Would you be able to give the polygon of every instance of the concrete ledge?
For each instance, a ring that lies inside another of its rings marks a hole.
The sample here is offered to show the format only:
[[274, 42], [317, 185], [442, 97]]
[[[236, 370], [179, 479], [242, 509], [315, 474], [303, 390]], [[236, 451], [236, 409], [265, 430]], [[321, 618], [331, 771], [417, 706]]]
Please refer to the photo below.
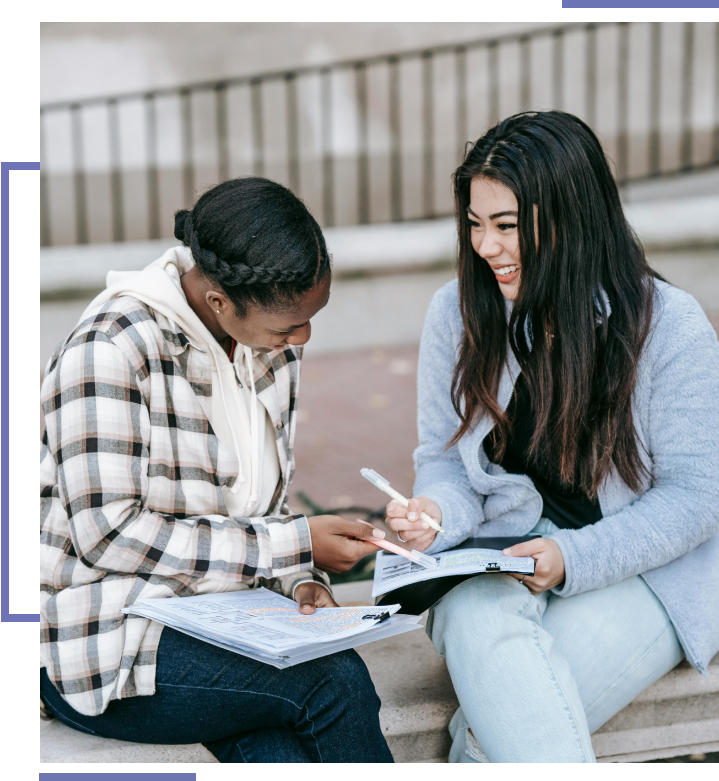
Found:
[[[380, 722], [396, 762], [446, 762], [450, 745], [448, 724], [458, 705], [444, 660], [437, 655], [424, 632], [415, 632], [361, 647], [358, 651], [367, 664], [382, 702]], [[710, 678], [701, 677], [684, 662], [644, 692], [593, 735], [592, 741], [599, 762], [637, 762], [719, 750], [719, 658], [718, 654], [710, 665]], [[174, 746], [139, 744], [100, 738], [78, 732], [54, 720], [41, 723], [41, 761], [59, 763], [111, 762], [150, 763], [177, 762], [200, 763], [215, 762], [214, 756], [200, 745]], [[337, 601], [343, 604], [370, 604], [371, 583], [367, 581], [334, 587]]]
[[[436, 271], [450, 268], [455, 258], [457, 239], [453, 218], [397, 223], [329, 228], [324, 231], [338, 279]], [[150, 241], [43, 248], [41, 252], [41, 294], [45, 299], [78, 296], [104, 288], [107, 271], [140, 269], [178, 243], [174, 238]], [[719, 196], [706, 195], [673, 200], [655, 200], [627, 203], [626, 208], [627, 217], [648, 251], [687, 249], [693, 250], [719, 246]]]

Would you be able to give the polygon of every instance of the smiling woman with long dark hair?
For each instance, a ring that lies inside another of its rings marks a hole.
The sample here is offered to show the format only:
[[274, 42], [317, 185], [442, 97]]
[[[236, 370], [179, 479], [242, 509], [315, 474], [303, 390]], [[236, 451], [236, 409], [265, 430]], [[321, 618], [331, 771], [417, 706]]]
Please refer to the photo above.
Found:
[[[387, 520], [402, 543], [435, 553], [471, 537], [533, 536], [504, 553], [535, 557], [535, 576], [481, 575], [451, 590], [432, 610], [427, 628], [438, 652], [445, 656], [460, 704], [449, 728], [454, 739], [451, 761], [594, 762], [590, 734], [685, 657], [702, 674], [719, 647], [719, 349], [715, 333], [696, 301], [653, 272], [623, 213], [615, 183], [598, 139], [582, 121], [563, 112], [523, 113], [501, 122], [473, 145], [454, 177], [459, 239], [458, 281], [441, 288], [431, 304], [421, 344], [418, 383], [420, 444], [415, 454], [417, 482], [408, 510], [391, 501]], [[441, 522], [446, 533], [440, 536], [417, 518], [422, 509]]]

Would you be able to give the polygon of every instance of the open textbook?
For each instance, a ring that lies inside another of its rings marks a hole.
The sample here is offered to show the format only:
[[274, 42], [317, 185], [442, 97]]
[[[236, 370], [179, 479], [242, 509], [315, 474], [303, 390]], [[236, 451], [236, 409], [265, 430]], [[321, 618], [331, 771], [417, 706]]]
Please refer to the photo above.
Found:
[[500, 550], [480, 547], [467, 547], [467, 543], [482, 544], [481, 538], [466, 542], [456, 548], [439, 553], [429, 555], [437, 561], [439, 567], [430, 569], [401, 556], [379, 551], [376, 560], [372, 596], [377, 597], [400, 588], [439, 578], [476, 575], [482, 573], [509, 573], [533, 575], [535, 566], [534, 558], [528, 557], [516, 557], [504, 556]]
[[418, 616], [396, 614], [401, 605], [318, 608], [313, 615], [300, 614], [297, 602], [264, 588], [193, 596], [141, 600], [125, 609], [126, 613], [151, 619], [201, 640], [279, 668], [283, 668], [418, 628]]

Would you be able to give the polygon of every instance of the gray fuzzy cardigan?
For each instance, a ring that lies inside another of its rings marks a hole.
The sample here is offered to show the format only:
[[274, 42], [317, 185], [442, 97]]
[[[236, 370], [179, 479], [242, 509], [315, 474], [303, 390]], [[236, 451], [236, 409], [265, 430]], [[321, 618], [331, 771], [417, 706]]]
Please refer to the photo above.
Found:
[[[664, 605], [690, 663], [702, 674], [719, 647], [719, 343], [711, 325], [692, 295], [657, 281], [652, 329], [642, 354], [633, 398], [634, 420], [649, 476], [639, 492], [633, 493], [616, 473], [604, 482], [599, 497], [603, 520], [578, 530], [561, 530], [552, 537], [562, 550], [566, 573], [565, 583], [552, 591], [559, 596], [570, 596], [640, 575]], [[486, 416], [451, 449], [444, 449], [460, 423], [450, 400], [450, 386], [463, 330], [456, 279], [436, 292], [428, 312], [421, 343], [418, 373], [418, 412], [419, 446], [414, 454], [416, 473], [414, 496], [427, 495], [440, 506], [446, 534], [437, 535], [428, 553], [447, 549], [472, 536], [512, 536], [527, 534], [541, 518], [543, 503], [529, 476], [508, 474], [499, 466], [489, 462], [481, 443], [493, 424]], [[500, 380], [498, 400], [505, 410], [520, 371], [512, 350]]]

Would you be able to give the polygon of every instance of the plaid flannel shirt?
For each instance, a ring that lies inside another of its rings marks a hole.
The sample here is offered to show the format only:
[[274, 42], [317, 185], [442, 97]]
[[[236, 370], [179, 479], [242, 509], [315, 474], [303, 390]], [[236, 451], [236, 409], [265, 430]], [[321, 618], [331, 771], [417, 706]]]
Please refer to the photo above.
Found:
[[211, 384], [204, 376], [191, 376], [187, 350], [196, 349], [176, 324], [132, 297], [121, 297], [108, 302], [86, 318], [53, 354], [41, 389], [46, 428], [41, 448], [41, 661], [56, 687], [71, 706], [84, 715], [100, 715], [112, 699], [154, 694], [156, 658], [162, 625], [120, 612], [138, 599], [190, 595], [265, 586], [292, 596], [297, 583], [312, 579], [327, 586], [327, 575], [313, 568], [310, 531], [305, 515], [291, 515], [284, 501], [294, 469], [293, 447], [301, 349], [292, 347], [254, 358], [256, 390], [274, 426], [282, 475], [266, 517], [229, 517], [221, 486], [231, 486], [239, 473], [236, 455], [218, 441], [197, 397], [211, 394]]

